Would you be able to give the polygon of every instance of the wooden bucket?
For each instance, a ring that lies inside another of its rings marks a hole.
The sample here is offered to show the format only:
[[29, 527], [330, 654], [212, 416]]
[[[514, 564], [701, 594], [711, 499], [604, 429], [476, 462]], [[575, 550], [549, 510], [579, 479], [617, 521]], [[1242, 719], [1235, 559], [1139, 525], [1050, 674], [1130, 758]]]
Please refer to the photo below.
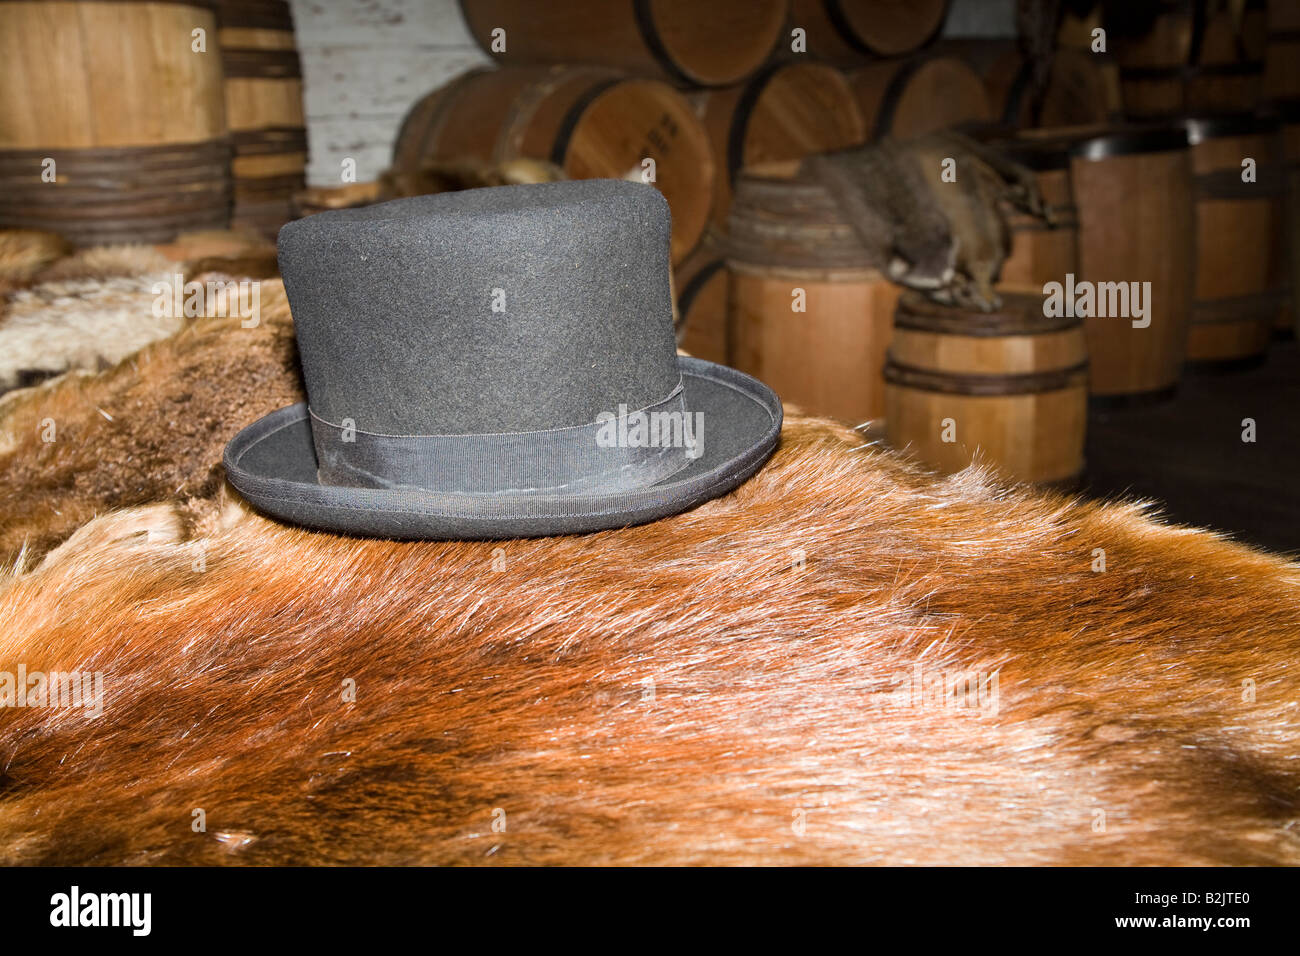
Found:
[[592, 0], [461, 0], [461, 8], [470, 32], [492, 59], [507, 65], [556, 64], [573, 62], [603, 65], [689, 87], [727, 85], [741, 81], [762, 66], [780, 38], [788, 0], [646, 0], [623, 2]]
[[959, 471], [977, 460], [989, 464], [1008, 477], [1023, 482], [1074, 483], [1082, 471], [1088, 400], [1086, 342], [1079, 318], [1043, 318], [1041, 296], [1005, 295], [1000, 309], [989, 314], [935, 305], [909, 292], [898, 304], [886, 368], [886, 429], [890, 445], [909, 452], [944, 473]]
[[906, 60], [894, 60], [872, 63], [853, 71], [849, 79], [867, 128], [869, 137], [873, 139], [888, 136], [905, 139], [942, 129], [991, 121], [993, 117], [988, 98], [979, 75], [961, 59], [944, 56], [920, 56]]
[[407, 114], [394, 145], [394, 166], [400, 170], [416, 170], [427, 159], [473, 159], [494, 164], [521, 157], [550, 160], [572, 179], [641, 177], [648, 169], [645, 159], [654, 160], [654, 181], [669, 203], [673, 218], [672, 257], [678, 263], [697, 245], [708, 219], [715, 178], [710, 141], [689, 103], [679, 92], [656, 80], [628, 77], [600, 67], [521, 67], [472, 71], [420, 99]]
[[307, 147], [302, 94], [302, 77], [290, 6], [285, 0], [216, 0], [222, 66], [225, 76], [226, 113], [234, 148], [232, 167], [235, 203], [232, 220], [235, 225], [243, 225], [272, 237], [293, 217], [292, 197], [304, 188]]
[[679, 347], [695, 357], [723, 364], [730, 364], [730, 352], [727, 333], [728, 280], [723, 253], [719, 244], [706, 233], [705, 240], [673, 271], [677, 309], [677, 340]]
[[1195, 217], [1192, 196], [1192, 169], [1185, 128], [1180, 126], [1116, 127], [1072, 135], [1071, 179], [1079, 223], [1079, 279], [1090, 283], [1151, 282], [1145, 327], [1134, 327], [1129, 318], [1092, 316], [1084, 319], [1091, 365], [1090, 389], [1095, 398], [1116, 403], [1142, 403], [1172, 397], [1180, 374], [1185, 352], [1195, 276]]
[[[226, 132], [221, 70], [213, 14], [203, 3], [0, 2], [0, 226], [56, 231], [77, 245], [167, 242], [183, 231], [227, 227], [230, 213], [230, 147]], [[192, 52], [192, 30], [204, 29], [209, 53]]]
[[1264, 71], [1263, 61], [1248, 57], [1233, 14], [1227, 9], [1211, 11], [1206, 0], [1167, 0], [1151, 7], [1133, 4], [1112, 32], [1121, 71], [1122, 92], [1126, 114], [1135, 118], [1151, 118], [1203, 112], [1233, 112], [1253, 109], [1261, 94]]
[[1007, 217], [1011, 238], [1011, 249], [1003, 264], [997, 287], [998, 291], [1042, 295], [1046, 283], [1063, 281], [1068, 273], [1078, 273], [1078, 219], [1070, 173], [1070, 155], [1068, 147], [1058, 140], [1028, 137], [991, 144], [1017, 162], [1033, 170], [1039, 190], [1053, 220], [1051, 224], [1016, 210], [1008, 210]]
[[785, 57], [791, 56], [791, 31], [798, 27], [805, 31], [806, 55], [817, 60], [848, 66], [883, 57], [898, 57], [913, 53], [928, 44], [939, 32], [947, 16], [948, 0], [792, 0], [787, 27], [777, 53]]
[[739, 177], [727, 243], [727, 264], [730, 282], [729, 333], [733, 366], [760, 378], [787, 401], [810, 413], [832, 416], [856, 424], [884, 415], [883, 366], [899, 289], [881, 275], [836, 204], [819, 184], [792, 179], [794, 163], [749, 170]]
[[[1186, 353], [1188, 362], [1217, 364], [1248, 362], [1264, 357], [1274, 324], [1285, 303], [1276, 263], [1281, 189], [1278, 149], [1278, 124], [1247, 114], [1186, 120], [1192, 160], [1196, 214], [1196, 292]], [[1242, 182], [1242, 162], [1247, 156], [1256, 160], [1256, 182]]]
[[711, 218], [714, 225], [725, 230], [734, 181], [743, 167], [795, 159], [863, 143], [867, 130], [847, 78], [835, 68], [820, 63], [791, 63], [771, 66], [744, 85], [696, 93], [692, 98], [711, 143], [718, 175], [715, 185]]

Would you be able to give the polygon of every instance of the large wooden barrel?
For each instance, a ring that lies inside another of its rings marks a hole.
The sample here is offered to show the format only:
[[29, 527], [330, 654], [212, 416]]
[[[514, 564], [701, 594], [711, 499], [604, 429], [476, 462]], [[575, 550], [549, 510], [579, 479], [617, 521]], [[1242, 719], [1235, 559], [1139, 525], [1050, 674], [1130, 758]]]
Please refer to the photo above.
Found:
[[1036, 182], [1051, 219], [1050, 223], [1016, 210], [1008, 210], [1007, 217], [1011, 238], [1010, 252], [1003, 263], [997, 287], [1002, 292], [1040, 294], [1047, 283], [1062, 281], [1067, 274], [1078, 274], [1078, 219], [1070, 173], [1070, 153], [1067, 145], [1056, 138], [1036, 138], [1033, 133], [1025, 133], [1015, 141], [993, 143], [995, 147], [1034, 172]]
[[819, 60], [847, 66], [878, 58], [904, 56], [922, 48], [938, 34], [947, 16], [948, 0], [792, 0], [787, 28], [777, 52], [783, 56], [791, 56], [792, 29], [803, 29], [806, 42], [806, 54]]
[[1084, 319], [1091, 365], [1090, 390], [1097, 399], [1114, 403], [1137, 403], [1161, 400], [1174, 394], [1184, 360], [1195, 277], [1195, 219], [1192, 195], [1192, 169], [1185, 128], [1174, 126], [1113, 127], [1072, 136], [1071, 178], [1079, 224], [1079, 280], [1089, 282], [1096, 292], [1099, 283], [1150, 283], [1150, 297], [1143, 295], [1145, 318], [1090, 316]]
[[293, 218], [292, 197], [304, 188], [307, 148], [300, 61], [296, 48], [292, 14], [287, 0], [216, 0], [222, 65], [225, 77], [226, 113], [234, 148], [232, 171], [234, 182], [233, 222], [273, 237], [284, 223]]
[[1252, 110], [1260, 98], [1265, 64], [1247, 54], [1235, 15], [1228, 9], [1212, 9], [1209, 0], [1164, 0], [1160, 3], [1116, 5], [1106, 20], [1120, 64], [1125, 113], [1134, 118], [1150, 118], [1200, 112], [1226, 112]]
[[943, 56], [919, 56], [903, 60], [896, 59], [872, 63], [852, 71], [849, 79], [871, 139], [888, 136], [905, 139], [942, 129], [989, 122], [993, 117], [988, 98], [979, 75], [959, 58]]
[[[166, 242], [182, 231], [228, 226], [230, 197], [230, 147], [226, 132], [221, 69], [213, 13], [204, 3], [95, 2], [0, 2], [0, 227], [27, 227], [57, 232], [78, 245], [124, 242]], [[208, 53], [193, 52], [194, 30], [202, 30]]]
[[1292, 0], [1267, 0], [1267, 24], [1263, 89], [1264, 96], [1269, 100], [1284, 101], [1300, 99], [1300, 4]]
[[654, 182], [670, 204], [673, 222], [672, 249], [674, 263], [681, 261], [698, 242], [708, 219], [715, 179], [710, 141], [689, 103], [678, 91], [656, 80], [633, 78], [599, 67], [563, 67], [559, 66], [474, 70], [421, 98], [408, 112], [394, 145], [394, 167], [412, 171], [428, 160], [475, 159], [493, 164], [524, 156], [552, 161], [571, 178], [618, 178], [649, 175], [647, 160], [653, 160]]
[[743, 85], [693, 94], [694, 103], [712, 145], [718, 174], [713, 197], [712, 223], [725, 230], [735, 178], [743, 167], [795, 159], [862, 143], [866, 136], [866, 127], [848, 80], [839, 70], [825, 64], [800, 62], [771, 66]]
[[909, 292], [898, 304], [886, 368], [886, 429], [890, 444], [949, 474], [980, 460], [1008, 477], [1024, 482], [1073, 483], [1082, 471], [1088, 400], [1086, 339], [1079, 318], [1044, 318], [1041, 295], [1004, 295], [1001, 307], [990, 314], [935, 305]]
[[[1241, 114], [1185, 120], [1192, 159], [1196, 213], [1196, 291], [1187, 346], [1187, 361], [1199, 363], [1237, 363], [1263, 358], [1275, 319], [1286, 303], [1276, 266], [1280, 187], [1278, 122]], [[1256, 160], [1255, 182], [1243, 182], [1243, 159]]]
[[704, 240], [673, 272], [677, 310], [677, 340], [679, 347], [695, 357], [723, 364], [731, 364], [727, 325], [728, 283], [723, 252], [718, 242], [707, 233]]
[[884, 278], [836, 204], [820, 184], [792, 178], [794, 163], [753, 168], [739, 177], [727, 237], [727, 263], [730, 281], [729, 326], [731, 355], [735, 367], [761, 378], [786, 401], [808, 412], [832, 416], [857, 424], [884, 414], [883, 365], [899, 288]]
[[992, 112], [997, 120], [1013, 127], [1057, 127], [1096, 124], [1110, 120], [1117, 111], [1117, 90], [1106, 72], [1106, 61], [1095, 54], [1073, 49], [1059, 49], [1053, 55], [1045, 89], [1038, 100], [1034, 97], [1032, 62], [1012, 48], [1000, 56], [984, 71], [984, 81]]
[[602, 65], [656, 78], [682, 86], [713, 86], [737, 83], [761, 67], [780, 38], [788, 0], [625, 0], [618, 2], [602, 0], [461, 0], [461, 8], [470, 32], [489, 55], [504, 65], [550, 64], [576, 62]]

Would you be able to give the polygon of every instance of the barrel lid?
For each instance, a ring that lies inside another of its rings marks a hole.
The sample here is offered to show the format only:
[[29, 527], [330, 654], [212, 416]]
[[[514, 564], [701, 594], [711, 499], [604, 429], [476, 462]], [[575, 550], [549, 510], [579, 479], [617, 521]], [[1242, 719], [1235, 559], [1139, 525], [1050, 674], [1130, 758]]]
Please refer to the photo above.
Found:
[[1210, 139], [1275, 132], [1280, 126], [1278, 119], [1249, 112], [1234, 112], [1236, 113], [1201, 114], [1186, 117], [1179, 121], [1186, 128], [1189, 144], [1195, 145]]
[[1043, 314], [1043, 296], [1020, 293], [1001, 293], [1002, 305], [990, 312], [942, 305], [933, 302], [914, 292], [908, 292], [899, 298], [894, 321], [895, 328], [979, 337], [1041, 334], [1067, 330], [1082, 325], [1078, 316], [1049, 317]]
[[1064, 133], [1070, 144], [1071, 155], [1076, 158], [1095, 161], [1126, 155], [1172, 151], [1188, 148], [1188, 131], [1182, 124], [1176, 122], [1152, 124], [1124, 124], [1090, 128]]

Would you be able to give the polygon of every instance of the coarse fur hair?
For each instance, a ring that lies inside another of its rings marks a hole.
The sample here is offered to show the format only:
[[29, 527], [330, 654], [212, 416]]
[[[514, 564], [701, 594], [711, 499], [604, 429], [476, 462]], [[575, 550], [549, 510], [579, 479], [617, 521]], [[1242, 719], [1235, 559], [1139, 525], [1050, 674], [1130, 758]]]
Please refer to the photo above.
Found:
[[[106, 690], [102, 716], [71, 709], [0, 707], [0, 863], [28, 864], [1298, 864], [1300, 850], [1300, 567], [1205, 532], [1160, 524], [1138, 506], [1091, 503], [999, 483], [977, 468], [939, 479], [837, 424], [791, 414], [773, 461], [733, 493], [654, 524], [588, 535], [502, 542], [395, 542], [349, 538], [288, 527], [251, 513], [227, 488], [213, 498], [116, 512], [90, 522], [33, 568], [0, 580], [0, 671], [101, 671]], [[899, 694], [918, 672], [997, 674], [997, 708], [973, 711], [952, 695]]]

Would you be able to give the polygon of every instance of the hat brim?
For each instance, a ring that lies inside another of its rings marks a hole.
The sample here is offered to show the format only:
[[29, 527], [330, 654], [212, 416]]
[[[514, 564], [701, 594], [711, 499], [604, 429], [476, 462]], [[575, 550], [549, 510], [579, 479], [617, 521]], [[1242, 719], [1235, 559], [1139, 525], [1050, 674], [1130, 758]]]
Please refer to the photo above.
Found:
[[766, 385], [734, 369], [686, 356], [678, 356], [687, 413], [704, 413], [703, 453], [683, 469], [660, 483], [635, 491], [582, 496], [448, 493], [322, 485], [317, 478], [317, 459], [306, 405], [302, 403], [275, 411], [242, 430], [225, 448], [224, 465], [230, 483], [257, 509], [277, 519], [315, 529], [353, 535], [399, 539], [495, 539], [581, 533], [640, 524], [682, 512], [734, 489], [760, 468], [778, 444], [783, 412], [778, 398]]

